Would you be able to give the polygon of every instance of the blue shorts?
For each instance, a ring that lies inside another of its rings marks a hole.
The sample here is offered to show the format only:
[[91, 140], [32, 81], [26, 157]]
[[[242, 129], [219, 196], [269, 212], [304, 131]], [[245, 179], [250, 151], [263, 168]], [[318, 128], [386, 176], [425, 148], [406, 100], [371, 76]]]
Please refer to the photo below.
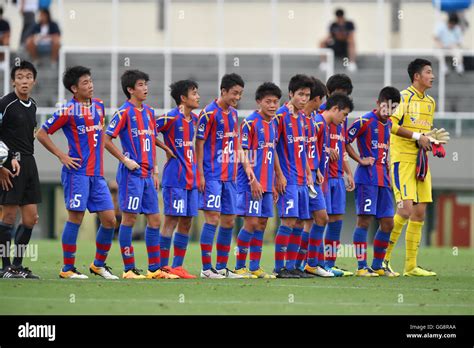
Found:
[[334, 215], [345, 214], [346, 204], [346, 190], [345, 183], [343, 178], [328, 178], [328, 190], [325, 195], [327, 213], [330, 215]]
[[325, 198], [320, 185], [316, 184], [316, 177], [317, 179], [316, 171], [312, 171], [313, 177], [314, 185], [313, 185], [317, 193], [317, 197], [313, 198], [309, 197], [309, 210], [311, 213], [315, 211], [324, 210], [326, 210], [326, 203]]
[[273, 196], [272, 192], [264, 192], [262, 200], [253, 200], [252, 195], [250, 191], [246, 191], [238, 193], [237, 198], [237, 207], [239, 216], [249, 216], [266, 218], [273, 217]]
[[190, 217], [198, 215], [198, 190], [196, 189], [189, 190], [180, 188], [172, 187], [163, 187], [162, 192], [163, 196], [164, 210], [165, 215], [172, 216], [177, 216]]
[[66, 208], [67, 210], [76, 211], [85, 211], [87, 207], [90, 213], [94, 212], [110, 210], [114, 210], [114, 207], [109, 189], [106, 180], [100, 176], [89, 176], [72, 173], [63, 170], [61, 176], [62, 185], [64, 189], [64, 197]]
[[356, 184], [355, 192], [356, 208], [356, 215], [375, 215], [376, 219], [385, 218], [390, 218], [394, 216], [394, 212], [393, 193], [391, 188], [372, 185]]
[[125, 167], [118, 169], [117, 176], [117, 181], [119, 188], [118, 194], [120, 210], [123, 212], [138, 214], [145, 214], [149, 215], [159, 213], [158, 197], [158, 193], [154, 185], [153, 178], [152, 176], [144, 178], [133, 174]]
[[237, 194], [236, 183], [232, 181], [206, 181], [204, 193], [199, 193], [199, 209], [204, 210], [217, 211], [223, 214], [229, 215], [233, 215], [237, 214]]
[[301, 219], [301, 220], [310, 219], [309, 204], [309, 198], [308, 189], [306, 185], [287, 185], [285, 193], [279, 197], [277, 204], [278, 211], [281, 218], [286, 218], [295, 217]]

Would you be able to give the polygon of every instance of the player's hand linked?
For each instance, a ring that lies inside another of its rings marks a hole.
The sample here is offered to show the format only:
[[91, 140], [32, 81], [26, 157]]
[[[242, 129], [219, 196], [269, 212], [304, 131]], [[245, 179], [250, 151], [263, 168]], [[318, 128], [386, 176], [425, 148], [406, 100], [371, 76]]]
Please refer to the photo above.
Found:
[[123, 162], [124, 165], [131, 171], [135, 170], [140, 168], [140, 167], [137, 162], [129, 158], [126, 158]]
[[11, 187], [12, 188], [13, 188], [13, 184], [11, 180], [12, 177], [14, 177], [14, 175], [11, 171], [4, 167], [0, 168], [0, 180], [1, 186], [4, 191], [9, 191]]
[[329, 150], [329, 154], [331, 162], [334, 162], [339, 160], [339, 154], [335, 149], [331, 148]]
[[363, 166], [372, 166], [374, 164], [375, 160], [375, 158], [373, 157], [365, 157], [367, 158], [362, 158], [360, 162], [360, 165]]
[[67, 169], [79, 169], [81, 166], [80, 161], [82, 160], [79, 158], [73, 158], [65, 154], [61, 154], [59, 158], [61, 163], [66, 166]]
[[18, 160], [14, 159], [12, 159], [11, 163], [12, 167], [12, 171], [14, 174], [14, 176], [19, 176], [20, 172], [20, 165]]

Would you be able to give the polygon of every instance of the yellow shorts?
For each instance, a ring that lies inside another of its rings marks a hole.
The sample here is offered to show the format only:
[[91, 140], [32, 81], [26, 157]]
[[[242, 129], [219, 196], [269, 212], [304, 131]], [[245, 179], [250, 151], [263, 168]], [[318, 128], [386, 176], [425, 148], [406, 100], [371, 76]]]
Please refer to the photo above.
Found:
[[431, 173], [429, 168], [424, 181], [420, 181], [416, 179], [416, 163], [404, 162], [396, 162], [391, 164], [391, 176], [392, 186], [397, 203], [404, 200], [412, 200], [416, 203], [427, 203], [432, 202], [432, 194]]

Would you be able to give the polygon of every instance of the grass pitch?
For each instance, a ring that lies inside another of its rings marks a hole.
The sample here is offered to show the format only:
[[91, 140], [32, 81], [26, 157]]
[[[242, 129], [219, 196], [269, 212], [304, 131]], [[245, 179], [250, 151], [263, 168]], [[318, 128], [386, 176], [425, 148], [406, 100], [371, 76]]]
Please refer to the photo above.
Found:
[[[351, 277], [328, 279], [319, 278], [294, 280], [290, 279], [238, 279], [212, 280], [208, 279], [174, 280], [129, 280], [107, 281], [97, 276], [89, 274], [88, 267], [95, 254], [95, 242], [79, 242], [76, 260], [77, 269], [89, 275], [89, 280], [59, 280], [58, 275], [62, 262], [61, 246], [60, 241], [33, 240], [38, 246], [38, 261], [25, 260], [25, 264], [43, 278], [39, 281], [0, 279], [0, 315], [17, 314], [199, 314], [390, 314], [474, 314], [473, 260], [474, 249], [459, 249], [457, 255], [449, 248], [421, 248], [418, 259], [421, 265], [435, 270], [439, 276], [431, 278], [361, 278]], [[199, 244], [190, 244], [185, 261], [185, 267], [194, 274], [198, 274], [201, 266]], [[121, 275], [122, 263], [117, 241], [114, 241], [107, 263], [112, 266], [114, 274]], [[146, 255], [144, 242], [134, 242], [135, 255], [137, 267], [146, 270]], [[262, 266], [269, 272], [273, 267], [273, 245], [266, 244], [263, 249]], [[404, 248], [400, 246], [395, 249], [393, 264], [395, 270], [402, 271], [403, 266]], [[338, 266], [352, 270], [356, 268], [356, 261], [352, 258], [338, 258]], [[235, 264], [235, 256], [231, 253], [229, 264], [232, 268]], [[368, 256], [371, 261], [372, 248]]]

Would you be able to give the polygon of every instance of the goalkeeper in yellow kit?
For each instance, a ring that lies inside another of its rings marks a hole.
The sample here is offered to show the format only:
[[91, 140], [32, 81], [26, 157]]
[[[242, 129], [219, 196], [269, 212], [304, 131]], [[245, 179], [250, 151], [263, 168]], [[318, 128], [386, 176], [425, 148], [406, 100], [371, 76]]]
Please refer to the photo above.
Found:
[[397, 205], [397, 211], [394, 217], [394, 227], [392, 231], [383, 266], [390, 270], [390, 260], [392, 251], [395, 246], [404, 226], [408, 223], [406, 231], [406, 254], [404, 272], [404, 276], [436, 276], [435, 272], [424, 269], [417, 265], [417, 257], [425, 216], [427, 204], [432, 202], [431, 174], [427, 162], [426, 151], [433, 151], [433, 154], [439, 157], [444, 157], [445, 153], [441, 145], [449, 140], [449, 134], [443, 129], [433, 129], [433, 117], [435, 109], [435, 100], [424, 92], [431, 87], [435, 78], [430, 61], [423, 59], [416, 59], [408, 65], [408, 71], [412, 84], [409, 88], [402, 91], [400, 104], [396, 112], [391, 116], [392, 126], [390, 145], [391, 179]]

